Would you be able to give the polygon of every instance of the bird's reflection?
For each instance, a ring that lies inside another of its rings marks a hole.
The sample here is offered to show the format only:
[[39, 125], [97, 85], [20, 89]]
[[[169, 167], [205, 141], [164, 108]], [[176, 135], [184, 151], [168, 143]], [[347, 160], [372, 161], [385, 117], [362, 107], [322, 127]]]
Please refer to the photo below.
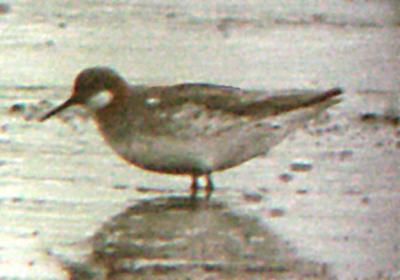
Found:
[[310, 279], [329, 279], [326, 265], [300, 260], [288, 246], [275, 235], [259, 225], [256, 220], [245, 216], [234, 215], [225, 204], [217, 202], [208, 202], [204, 200], [193, 201], [184, 197], [165, 197], [152, 200], [147, 200], [129, 208], [106, 223], [92, 239], [93, 251], [84, 263], [68, 263], [69, 269], [73, 275], [72, 279], [283, 279], [303, 277], [311, 277]]

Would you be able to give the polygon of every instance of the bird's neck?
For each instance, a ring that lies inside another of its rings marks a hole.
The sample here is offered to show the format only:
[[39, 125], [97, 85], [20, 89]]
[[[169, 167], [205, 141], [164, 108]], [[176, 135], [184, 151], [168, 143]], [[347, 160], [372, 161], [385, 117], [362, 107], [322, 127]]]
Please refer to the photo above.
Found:
[[129, 94], [129, 86], [127, 82], [122, 78], [117, 76], [113, 77], [112, 77], [106, 86], [106, 90], [110, 92], [113, 96], [114, 98], [118, 99], [121, 97], [123, 98]]

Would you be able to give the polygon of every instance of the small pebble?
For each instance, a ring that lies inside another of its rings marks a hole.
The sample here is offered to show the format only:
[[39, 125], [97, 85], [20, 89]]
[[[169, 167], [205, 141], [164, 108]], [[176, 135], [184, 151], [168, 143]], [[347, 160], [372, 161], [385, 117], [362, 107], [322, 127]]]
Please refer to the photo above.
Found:
[[285, 183], [287, 183], [293, 180], [294, 178], [294, 176], [292, 174], [288, 173], [284, 173], [280, 175], [279, 176], [279, 180]]
[[278, 208], [272, 208], [274, 209], [270, 209], [269, 212], [269, 216], [272, 217], [281, 217], [285, 215], [285, 210]]
[[140, 192], [144, 193], [151, 192], [154, 190], [145, 187], [139, 186], [140, 187], [136, 187], [136, 189], [139, 193]]
[[242, 194], [244, 195], [243, 196], [246, 202], [260, 202], [262, 200], [263, 196], [261, 194], [254, 192], [246, 192]]
[[119, 185], [114, 185], [113, 188], [117, 190], [123, 190], [128, 189], [128, 186], [127, 185], [117, 184]]
[[271, 190], [265, 187], [260, 187], [262, 188], [258, 188], [259, 191], [263, 193], [269, 193], [270, 191]]
[[58, 25], [58, 27], [63, 29], [67, 27], [67, 24], [64, 22], [60, 22]]
[[367, 113], [362, 113], [360, 117], [361, 121], [370, 122], [377, 122], [377, 121], [389, 123], [390, 124], [396, 126], [400, 124], [400, 117], [399, 115], [389, 114], [384, 114], [384, 115], [376, 113], [369, 112]]
[[311, 170], [312, 168], [313, 167], [311, 162], [307, 161], [295, 161], [290, 164], [290, 167], [291, 171], [298, 172], [306, 172]]
[[175, 192], [172, 190], [157, 188], [151, 188], [140, 186], [138, 187], [136, 187], [136, 189], [138, 192], [147, 193], [168, 193]]
[[164, 16], [167, 18], [176, 18], [177, 16], [178, 15], [174, 12], [169, 12]]
[[385, 115], [384, 118], [385, 120], [393, 125], [395, 125], [395, 126], [400, 124], [400, 116], [396, 115]]
[[298, 194], [302, 194], [301, 195], [309, 193], [308, 192], [308, 190], [306, 189], [299, 189], [295, 192]]
[[340, 160], [343, 160], [351, 158], [353, 155], [353, 151], [351, 150], [344, 150], [339, 152], [339, 156]]
[[362, 122], [363, 121], [369, 121], [376, 120], [378, 119], [378, 115], [377, 113], [373, 113], [369, 112], [370, 113], [365, 113], [361, 114], [360, 118]]
[[365, 205], [369, 204], [370, 200], [369, 197], [366, 196], [362, 198], [361, 201], [362, 204], [367, 204]]
[[326, 16], [324, 14], [316, 13], [317, 14], [313, 14], [312, 17], [313, 22], [322, 23], [326, 21]]

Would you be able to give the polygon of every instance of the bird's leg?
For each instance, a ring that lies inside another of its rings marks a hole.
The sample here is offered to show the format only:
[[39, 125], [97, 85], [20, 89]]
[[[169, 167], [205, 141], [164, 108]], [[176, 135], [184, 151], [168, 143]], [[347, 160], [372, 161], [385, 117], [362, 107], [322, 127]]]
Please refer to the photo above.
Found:
[[192, 183], [190, 187], [191, 193], [191, 200], [196, 200], [196, 198], [197, 192], [199, 188], [198, 177], [194, 175], [192, 177]]
[[207, 180], [205, 189], [206, 195], [206, 200], [210, 200], [212, 193], [213, 192], [215, 187], [214, 188], [214, 184], [211, 177], [211, 174], [207, 174], [206, 177], [206, 182]]

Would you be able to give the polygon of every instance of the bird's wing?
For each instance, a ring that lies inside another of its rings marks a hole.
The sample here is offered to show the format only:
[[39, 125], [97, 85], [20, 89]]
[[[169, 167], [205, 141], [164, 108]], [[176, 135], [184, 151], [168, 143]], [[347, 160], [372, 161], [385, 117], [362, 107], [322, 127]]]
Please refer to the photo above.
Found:
[[253, 118], [262, 118], [283, 113], [303, 107], [307, 107], [322, 103], [326, 101], [331, 100], [332, 105], [337, 103], [337, 100], [332, 100], [332, 98], [342, 93], [342, 89], [336, 88], [322, 92], [306, 91], [280, 95], [266, 96], [263, 98], [254, 99], [255, 96], [260, 96], [262, 92], [258, 91], [243, 90], [239, 88], [225, 86], [205, 84], [181, 84], [165, 88], [161, 92], [163, 98], [159, 108], [178, 107], [190, 103], [212, 110], [216, 110], [235, 115]]
[[236, 115], [248, 116], [254, 118], [265, 118], [269, 116], [274, 116], [303, 108], [312, 107], [328, 107], [338, 103], [341, 100], [333, 98], [343, 93], [342, 90], [338, 88], [334, 88], [327, 91], [317, 93], [313, 92], [309, 92], [286, 95], [280, 95], [268, 97], [262, 100], [255, 101], [247, 104], [240, 104], [225, 109], [227, 112], [231, 112]]
[[328, 107], [337, 103], [337, 101], [331, 99], [342, 92], [340, 89], [333, 89], [322, 93], [306, 92], [280, 96], [259, 97], [255, 99], [256, 96], [260, 96], [261, 91], [253, 91], [243, 90], [239, 88], [224, 86], [205, 84], [181, 84], [168, 87], [153, 87], [143, 91], [149, 104], [147, 104], [147, 125], [153, 134], [157, 129], [161, 132], [178, 134], [179, 132], [183, 136], [194, 137], [201, 135], [210, 135], [222, 132], [242, 124], [251, 121], [255, 121], [288, 112], [303, 107], [308, 107], [317, 104], [324, 104]]

